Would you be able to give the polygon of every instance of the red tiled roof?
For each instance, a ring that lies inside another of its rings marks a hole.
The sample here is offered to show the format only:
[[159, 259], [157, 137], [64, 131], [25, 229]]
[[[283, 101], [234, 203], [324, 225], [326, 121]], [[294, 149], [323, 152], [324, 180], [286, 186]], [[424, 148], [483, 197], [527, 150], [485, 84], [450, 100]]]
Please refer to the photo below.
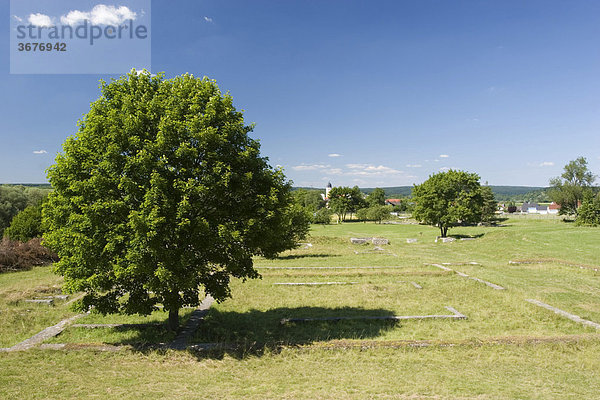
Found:
[[400, 199], [386, 199], [386, 202], [393, 203], [400, 203], [403, 201]]
[[548, 207], [548, 208], [553, 210], [555, 209], [559, 209], [561, 208], [560, 205], [557, 204], [553, 202], [554, 203], [551, 203]]

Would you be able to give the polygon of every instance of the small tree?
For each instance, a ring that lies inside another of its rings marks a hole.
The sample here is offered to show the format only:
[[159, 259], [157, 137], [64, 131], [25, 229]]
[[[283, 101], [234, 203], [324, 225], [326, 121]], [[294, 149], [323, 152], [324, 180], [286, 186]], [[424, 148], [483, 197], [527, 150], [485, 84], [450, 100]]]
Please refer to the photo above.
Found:
[[492, 190], [490, 186], [487, 186], [487, 182], [486, 185], [481, 187], [481, 193], [483, 201], [481, 211], [482, 211], [481, 220], [485, 222], [493, 221], [495, 218], [495, 214], [498, 208], [497, 202], [496, 201]]
[[115, 312], [149, 314], [161, 303], [169, 313], [169, 327], [175, 330], [179, 326], [178, 311], [182, 306], [197, 306], [201, 289], [219, 302], [230, 295], [229, 283], [231, 278], [255, 278], [259, 276], [253, 265], [253, 256], [260, 255], [271, 258], [284, 250], [294, 248], [307, 233], [308, 225], [305, 215], [292, 205], [291, 186], [280, 169], [272, 169], [259, 152], [259, 143], [248, 135], [253, 127], [245, 125], [242, 113], [234, 109], [232, 96], [221, 93], [215, 81], [186, 74], [167, 81], [162, 76], [132, 73], [108, 84], [101, 82], [101, 96], [80, 123], [77, 135], [68, 138], [54, 165], [48, 169], [48, 178], [54, 189], [44, 206], [44, 243], [57, 252], [60, 258], [55, 270], [65, 278], [64, 288], [68, 292], [86, 292], [79, 308], [88, 309], [92, 306], [101, 313]]
[[378, 205], [382, 205], [381, 206], [385, 205], [385, 192], [383, 189], [379, 188], [375, 188], [371, 193], [367, 195], [366, 200], [366, 201], [370, 207]]
[[366, 222], [368, 219], [369, 221], [368, 211], [369, 213], [369, 208], [361, 208], [356, 211], [356, 216], [359, 221], [361, 221]]
[[18, 186], [0, 185], [0, 235], [1, 237], [4, 231], [10, 224], [14, 216], [27, 207], [28, 203], [27, 197], [22, 186]]
[[507, 206], [506, 209], [508, 213], [515, 213], [517, 211], [517, 207], [515, 203], [512, 201], [510, 201]]
[[382, 220], [389, 219], [390, 213], [392, 210], [392, 206], [375, 205], [367, 209], [367, 215], [368, 219], [381, 223]]
[[595, 196], [590, 193], [588, 193], [585, 197], [578, 211], [577, 217], [575, 221], [577, 225], [596, 226], [600, 225], [600, 194], [595, 195]]
[[437, 226], [440, 230], [442, 237], [446, 237], [448, 229], [462, 223], [475, 223], [481, 221], [482, 214], [483, 200], [478, 174], [454, 170], [450, 170], [432, 175], [422, 184], [413, 186], [413, 198], [416, 204], [412, 214], [415, 219], [426, 224]]
[[321, 192], [317, 190], [308, 190], [300, 188], [292, 192], [295, 202], [303, 207], [308, 211], [313, 213], [325, 206], [325, 201], [321, 195]]
[[316, 224], [330, 224], [332, 212], [328, 209], [326, 208], [322, 208], [317, 211], [316, 212], [313, 217], [313, 222]]
[[580, 206], [587, 192], [590, 192], [592, 185], [596, 178], [588, 168], [587, 161], [584, 157], [580, 157], [565, 165], [563, 174], [559, 177], [554, 178], [550, 180], [551, 187], [549, 191], [549, 195], [552, 201], [560, 205], [560, 214], [573, 215], [577, 215], [579, 206]]

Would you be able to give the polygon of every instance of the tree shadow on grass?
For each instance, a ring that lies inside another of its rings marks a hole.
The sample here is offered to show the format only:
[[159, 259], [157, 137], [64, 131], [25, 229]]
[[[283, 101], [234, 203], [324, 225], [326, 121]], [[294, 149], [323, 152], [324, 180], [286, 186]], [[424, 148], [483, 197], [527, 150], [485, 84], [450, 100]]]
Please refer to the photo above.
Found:
[[[384, 309], [368, 309], [349, 307], [338, 308], [316, 307], [298, 307], [296, 308], [278, 308], [265, 311], [251, 310], [246, 312], [220, 311], [212, 309], [204, 319], [196, 333], [190, 338], [188, 352], [199, 359], [221, 359], [226, 355], [240, 359], [250, 356], [260, 356], [266, 353], [279, 353], [283, 348], [298, 347], [321, 341], [349, 339], [372, 339], [397, 326], [400, 322], [393, 320], [366, 320], [361, 317], [383, 317], [395, 315], [392, 311]], [[94, 341], [117, 346], [129, 345], [134, 351], [144, 353], [157, 351], [162, 352], [168, 351], [168, 344], [175, 338], [176, 333], [169, 331], [166, 325], [154, 322], [153, 325], [134, 324], [127, 326], [109, 328]], [[334, 321], [281, 322], [285, 318], [322, 318], [324, 317], [348, 317], [357, 319]]]
[[447, 235], [450, 237], [452, 237], [456, 239], [471, 239], [480, 238], [484, 236], [484, 233], [480, 233], [482, 234], [472, 235], [457, 234], [453, 234]]
[[[266, 311], [252, 310], [245, 312], [222, 312], [212, 308], [193, 337], [188, 342], [188, 352], [198, 359], [221, 359], [226, 355], [239, 359], [251, 356], [278, 353], [284, 348], [297, 347], [321, 341], [348, 339], [367, 339], [376, 338], [386, 331], [398, 326], [399, 322], [394, 320], [369, 320], [353, 319], [337, 321], [281, 322], [287, 318], [360, 317], [382, 317], [395, 315], [392, 311], [383, 309], [368, 309], [348, 307], [338, 308], [314, 307], [299, 307], [295, 308], [278, 308]], [[168, 351], [168, 344], [175, 336], [163, 326], [138, 327], [117, 328], [128, 335], [120, 340], [104, 340], [105, 343], [116, 345], [130, 345], [134, 351], [144, 353], [157, 351], [162, 352]]]
[[306, 258], [323, 258], [336, 257], [340, 257], [340, 255], [334, 254], [321, 253], [318, 253], [314, 254], [294, 254], [276, 257], [279, 260], [299, 259]]
[[[382, 309], [368, 309], [348, 307], [340, 308], [310, 307], [299, 307], [295, 308], [278, 308], [266, 311], [252, 310], [245, 312], [223, 312], [212, 309], [194, 336], [190, 341], [190, 345], [199, 344], [198, 348], [190, 351], [199, 358], [220, 358], [226, 354], [233, 357], [242, 358], [248, 355], [261, 355], [267, 352], [278, 352], [284, 347], [292, 347], [305, 345], [320, 341], [347, 339], [364, 339], [375, 338], [398, 325], [396, 320], [365, 320], [359, 318], [377, 316], [381, 317], [394, 315], [393, 311]], [[287, 318], [323, 318], [326, 317], [351, 317], [356, 319], [333, 321], [281, 322]]]

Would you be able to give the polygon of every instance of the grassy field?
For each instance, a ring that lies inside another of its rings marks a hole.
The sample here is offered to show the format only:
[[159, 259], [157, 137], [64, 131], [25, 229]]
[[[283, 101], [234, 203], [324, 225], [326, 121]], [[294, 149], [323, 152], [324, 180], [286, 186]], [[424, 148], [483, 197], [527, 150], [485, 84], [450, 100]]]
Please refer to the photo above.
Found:
[[[151, 350], [145, 345], [168, 342], [175, 336], [164, 328], [165, 313], [157, 312], [148, 317], [86, 315], [76, 323], [155, 323], [148, 327], [86, 329], [70, 327], [48, 343], [69, 343], [70, 350], [34, 350], [0, 354], [0, 398], [141, 398], [466, 398], [489, 399], [514, 398], [600, 398], [600, 332], [524, 301], [536, 299], [600, 324], [600, 229], [575, 227], [556, 218], [516, 218], [503, 221], [502, 226], [453, 228], [449, 233], [458, 240], [450, 243], [434, 243], [438, 230], [422, 225], [355, 223], [313, 227], [309, 241], [312, 245], [284, 253], [277, 260], [255, 259], [263, 279], [232, 283], [232, 298], [214, 305], [189, 344], [218, 345], [217, 349], [196, 351]], [[64, 300], [52, 306], [29, 304], [23, 300], [59, 292], [61, 281], [47, 267], [25, 272], [0, 275], [0, 347], [9, 347], [73, 314]], [[280, 322], [289, 318], [367, 317], [451, 314], [445, 307], [449, 305], [468, 317], [464, 320], [432, 319], [394, 321], [357, 319], [338, 321]], [[349, 237], [387, 237], [391, 243], [378, 252], [373, 245], [351, 245]], [[118, 352], [101, 352], [85, 347], [91, 344], [134, 345]], [[278, 283], [320, 283], [344, 283], [331, 285], [290, 286]], [[474, 277], [505, 287], [499, 291], [469, 277]], [[455, 271], [447, 271], [428, 264], [442, 264]], [[183, 323], [192, 310], [182, 310]], [[418, 243], [406, 243], [407, 238], [416, 238]], [[529, 261], [517, 264], [508, 261]]]

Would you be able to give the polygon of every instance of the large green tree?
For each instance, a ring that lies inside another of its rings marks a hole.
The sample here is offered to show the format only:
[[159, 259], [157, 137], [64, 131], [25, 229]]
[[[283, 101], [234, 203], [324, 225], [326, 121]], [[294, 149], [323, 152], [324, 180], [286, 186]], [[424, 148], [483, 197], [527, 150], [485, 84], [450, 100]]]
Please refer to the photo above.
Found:
[[577, 215], [578, 209], [587, 193], [591, 191], [591, 187], [596, 179], [595, 175], [589, 170], [586, 158], [580, 157], [565, 165], [563, 173], [560, 177], [556, 177], [550, 180], [551, 187], [549, 191], [549, 195], [552, 201], [560, 205], [560, 214], [573, 214]]
[[419, 185], [415, 185], [412, 192], [415, 205], [412, 216], [419, 221], [431, 225], [437, 226], [440, 230], [442, 237], [446, 237], [448, 229], [462, 223], [474, 223], [482, 221], [482, 208], [484, 203], [478, 174], [455, 170], [450, 170], [431, 175], [426, 181]]
[[329, 208], [338, 215], [338, 222], [345, 221], [348, 213], [352, 214], [358, 210], [365, 207], [367, 203], [366, 202], [363, 195], [358, 186], [350, 187], [345, 186], [343, 187], [333, 187], [329, 194]]
[[346, 215], [351, 211], [352, 207], [352, 189], [348, 187], [333, 187], [329, 193], [329, 201], [328, 205], [331, 210], [336, 214], [338, 218], [338, 222], [342, 222], [346, 219]]
[[80, 307], [85, 310], [92, 306], [102, 313], [150, 313], [161, 303], [169, 313], [169, 327], [174, 330], [179, 326], [178, 311], [182, 306], [194, 306], [199, 303], [201, 290], [220, 301], [230, 295], [229, 278], [255, 278], [259, 275], [253, 267], [252, 256], [275, 257], [279, 252], [293, 247], [307, 233], [308, 225], [304, 213], [292, 205], [291, 188], [281, 170], [270, 168], [267, 159], [259, 155], [259, 143], [248, 135], [252, 127], [245, 124], [242, 113], [235, 109], [231, 95], [221, 93], [215, 81], [197, 78], [188, 74], [167, 80], [160, 74], [153, 77], [146, 73], [137, 74], [133, 72], [110, 83], [101, 82], [101, 95], [81, 121], [77, 134], [67, 139], [54, 165], [48, 169], [48, 178], [54, 189], [44, 206], [44, 243], [59, 254], [60, 259], [55, 268], [65, 279], [65, 289], [69, 292], [85, 291]]

